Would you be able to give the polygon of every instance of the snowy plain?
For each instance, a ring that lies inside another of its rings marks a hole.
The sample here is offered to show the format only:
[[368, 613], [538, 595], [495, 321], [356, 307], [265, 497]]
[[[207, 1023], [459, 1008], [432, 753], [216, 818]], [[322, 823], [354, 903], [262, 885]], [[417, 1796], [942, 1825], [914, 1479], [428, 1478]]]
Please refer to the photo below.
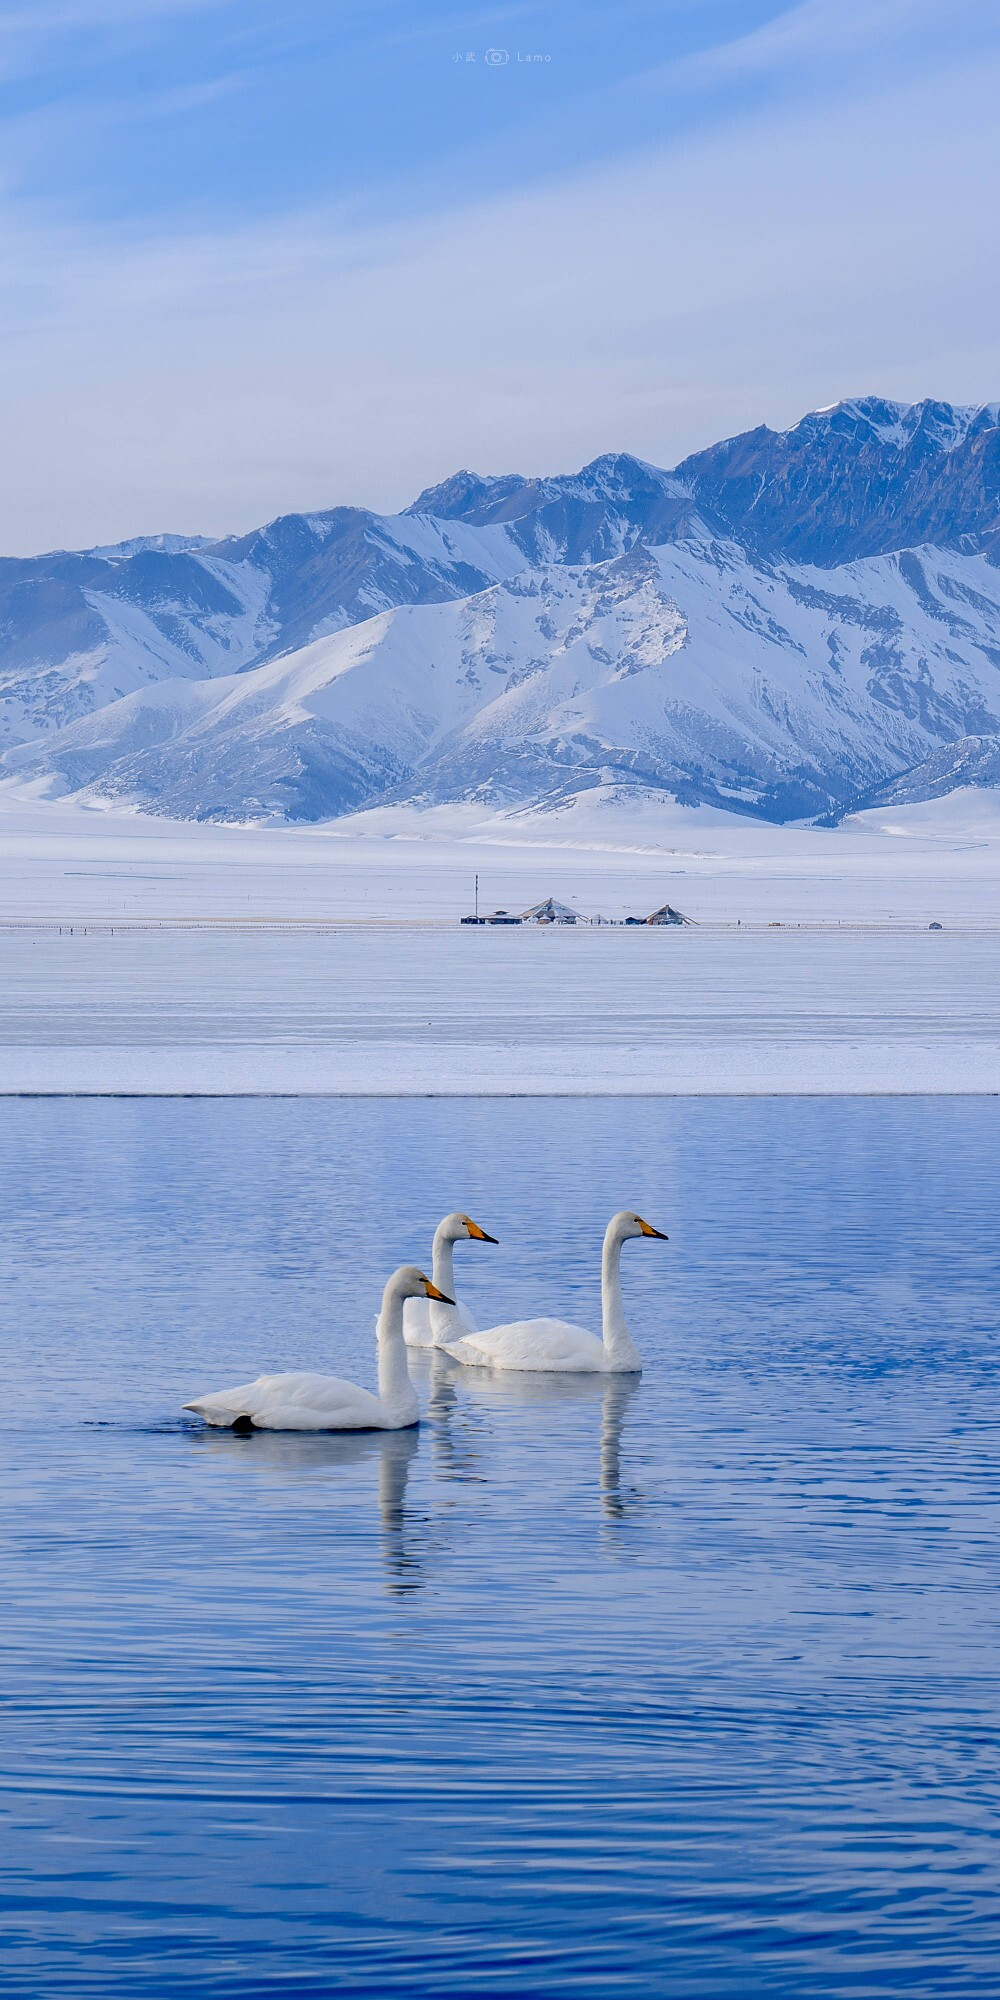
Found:
[[[199, 826], [6, 795], [0, 807], [0, 1091], [11, 1092], [458, 1094], [629, 1094], [1000, 1091], [1000, 817], [993, 794], [967, 791], [930, 804], [868, 814], [833, 830], [772, 825], [649, 799], [629, 805], [596, 796], [558, 812], [503, 814], [475, 807], [393, 808], [309, 829]], [[620, 919], [670, 901], [694, 920], [691, 929], [465, 930], [457, 922], [472, 906], [477, 872], [481, 909], [521, 909], [551, 893], [587, 914]]]

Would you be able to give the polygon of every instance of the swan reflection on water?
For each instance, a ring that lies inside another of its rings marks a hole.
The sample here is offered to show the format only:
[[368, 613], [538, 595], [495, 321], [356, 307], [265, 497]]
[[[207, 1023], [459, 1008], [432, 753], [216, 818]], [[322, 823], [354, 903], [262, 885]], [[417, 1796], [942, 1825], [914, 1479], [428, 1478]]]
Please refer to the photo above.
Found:
[[621, 1447], [624, 1422], [628, 1407], [639, 1385], [635, 1377], [609, 1376], [606, 1381], [603, 1398], [600, 1449], [600, 1486], [605, 1514], [614, 1520], [622, 1520], [626, 1512], [626, 1501], [621, 1492]]
[[387, 1434], [375, 1439], [378, 1456], [378, 1502], [382, 1533], [382, 1551], [386, 1577], [386, 1587], [390, 1594], [398, 1595], [418, 1588], [424, 1580], [420, 1558], [408, 1544], [406, 1537], [407, 1524], [406, 1499], [410, 1465], [419, 1447], [419, 1431], [415, 1428]]
[[[442, 1350], [433, 1350], [413, 1368], [424, 1389], [424, 1424], [394, 1431], [312, 1432], [251, 1431], [243, 1434], [215, 1427], [189, 1431], [195, 1448], [214, 1453], [251, 1453], [255, 1468], [288, 1483], [309, 1483], [370, 1464], [374, 1472], [386, 1589], [394, 1596], [411, 1592], [422, 1585], [430, 1545], [407, 1501], [410, 1467], [425, 1438], [437, 1476], [448, 1481], [487, 1481], [497, 1430], [488, 1418], [548, 1411], [554, 1413], [588, 1404], [600, 1412], [600, 1427], [596, 1455], [602, 1510], [608, 1521], [622, 1521], [628, 1512], [629, 1492], [622, 1490], [622, 1438], [627, 1411], [639, 1387], [639, 1376], [472, 1372], [451, 1361]], [[578, 1450], [588, 1454], [595, 1450], [594, 1430], [590, 1425], [578, 1441]]]
[[622, 1437], [627, 1410], [640, 1385], [639, 1374], [591, 1374], [476, 1371], [457, 1365], [440, 1349], [430, 1354], [426, 1415], [433, 1432], [434, 1455], [444, 1478], [486, 1479], [488, 1462], [477, 1448], [476, 1433], [461, 1423], [463, 1406], [472, 1405], [477, 1411], [522, 1412], [531, 1409], [561, 1409], [567, 1406], [600, 1405], [601, 1417], [599, 1457], [600, 1489], [604, 1511], [610, 1518], [623, 1519], [627, 1507], [621, 1491]]
[[423, 1580], [419, 1556], [406, 1543], [407, 1516], [406, 1499], [410, 1465], [419, 1448], [420, 1434], [417, 1425], [396, 1431], [318, 1432], [285, 1432], [256, 1429], [243, 1433], [220, 1429], [190, 1430], [190, 1437], [199, 1450], [214, 1452], [251, 1452], [255, 1467], [289, 1481], [313, 1482], [317, 1478], [372, 1464], [377, 1468], [376, 1488], [387, 1587], [394, 1595], [417, 1588]]

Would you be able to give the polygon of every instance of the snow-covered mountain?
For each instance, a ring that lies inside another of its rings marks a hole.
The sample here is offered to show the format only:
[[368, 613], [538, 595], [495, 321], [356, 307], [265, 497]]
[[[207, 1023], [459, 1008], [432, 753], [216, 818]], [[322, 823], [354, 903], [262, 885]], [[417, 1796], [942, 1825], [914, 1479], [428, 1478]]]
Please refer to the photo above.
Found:
[[211, 544], [171, 535], [97, 551], [0, 564], [0, 701], [7, 742], [2, 773], [186, 817], [320, 819], [390, 799], [552, 801], [597, 785], [654, 789], [776, 819], [834, 816], [858, 802], [883, 802], [898, 783], [992, 782], [1000, 742], [1000, 404], [969, 411], [931, 402], [909, 407], [872, 398], [812, 414], [784, 434], [760, 428], [664, 471], [623, 455], [600, 458], [574, 476], [542, 480], [457, 474], [393, 518], [350, 509], [281, 519], [245, 538]]
[[385, 606], [460, 597], [523, 566], [524, 557], [501, 529], [472, 530], [419, 517], [390, 519], [345, 509], [322, 515], [285, 517], [247, 537], [213, 544], [167, 536], [85, 553], [0, 561], [0, 745], [28, 740], [167, 677], [193, 681], [241, 670], [315, 637], [357, 622]]
[[985, 736], [964, 736], [933, 751], [924, 760], [877, 788], [871, 796], [860, 801], [859, 808], [919, 804], [967, 789], [1000, 790], [1000, 735]]

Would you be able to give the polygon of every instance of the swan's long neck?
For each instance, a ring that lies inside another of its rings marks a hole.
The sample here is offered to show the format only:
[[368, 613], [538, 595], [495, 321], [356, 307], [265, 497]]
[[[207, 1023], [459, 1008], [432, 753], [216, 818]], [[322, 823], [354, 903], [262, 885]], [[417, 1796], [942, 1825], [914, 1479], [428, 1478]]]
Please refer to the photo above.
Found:
[[[438, 1226], [433, 1241], [432, 1275], [434, 1284], [451, 1299], [455, 1298], [453, 1261], [454, 1237], [447, 1233], [447, 1220]], [[430, 1326], [435, 1345], [463, 1337], [466, 1327], [456, 1306], [431, 1301], [429, 1309]]]
[[611, 1223], [605, 1235], [602, 1259], [602, 1297], [603, 1341], [609, 1365], [621, 1370], [637, 1369], [641, 1368], [641, 1360], [629, 1333], [625, 1318], [621, 1286], [620, 1264], [622, 1241], [615, 1224]]
[[417, 1399], [409, 1373], [403, 1327], [403, 1312], [404, 1294], [393, 1279], [385, 1287], [377, 1329], [378, 1388], [380, 1398], [389, 1414], [398, 1417], [417, 1412]]
[[432, 1259], [432, 1277], [434, 1285], [449, 1297], [454, 1297], [454, 1281], [453, 1258], [454, 1240], [450, 1235], [445, 1233], [446, 1225], [442, 1222], [436, 1230], [433, 1241]]

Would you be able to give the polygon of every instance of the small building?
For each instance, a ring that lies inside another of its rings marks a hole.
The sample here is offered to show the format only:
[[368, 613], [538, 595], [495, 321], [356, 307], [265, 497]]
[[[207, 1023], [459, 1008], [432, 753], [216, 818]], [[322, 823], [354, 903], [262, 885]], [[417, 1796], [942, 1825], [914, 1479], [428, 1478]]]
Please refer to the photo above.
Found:
[[563, 925], [576, 925], [580, 920], [576, 912], [551, 897], [524, 912], [518, 921], [540, 925], [558, 924]]
[[462, 925], [478, 926], [495, 925], [519, 925], [522, 920], [520, 916], [499, 909], [490, 914], [466, 916], [460, 920]]

